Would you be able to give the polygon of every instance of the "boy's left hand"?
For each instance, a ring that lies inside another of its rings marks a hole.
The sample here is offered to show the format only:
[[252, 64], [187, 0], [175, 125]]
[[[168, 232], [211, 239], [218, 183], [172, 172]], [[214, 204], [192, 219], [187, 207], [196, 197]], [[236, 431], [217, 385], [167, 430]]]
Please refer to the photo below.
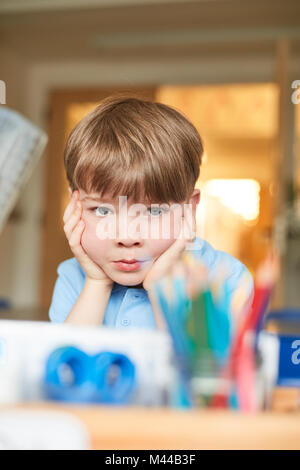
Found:
[[172, 271], [173, 268], [180, 259], [181, 255], [185, 249], [187, 244], [188, 243], [192, 242], [194, 238], [191, 227], [188, 226], [183, 216], [183, 220], [182, 227], [180, 236], [171, 244], [169, 248], [158, 257], [147, 274], [143, 282], [143, 286], [146, 291], [150, 290], [154, 282], [160, 279]]

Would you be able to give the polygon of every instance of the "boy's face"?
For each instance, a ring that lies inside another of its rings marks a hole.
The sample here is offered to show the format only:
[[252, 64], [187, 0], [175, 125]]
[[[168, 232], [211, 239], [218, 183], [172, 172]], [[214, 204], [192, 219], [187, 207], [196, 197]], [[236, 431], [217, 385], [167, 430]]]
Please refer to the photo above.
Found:
[[[157, 204], [142, 200], [138, 204], [123, 196], [112, 200], [108, 194], [100, 200], [98, 193], [92, 193], [88, 194], [80, 189], [79, 194], [83, 209], [82, 218], [86, 224], [81, 240], [81, 244], [90, 258], [103, 269], [107, 276], [117, 283], [128, 286], [133, 286], [141, 283], [157, 258], [170, 247], [173, 242], [179, 237], [183, 214], [191, 223], [195, 223], [195, 214], [201, 191], [195, 189], [190, 199], [181, 203]], [[141, 263], [131, 265], [116, 263], [120, 260], [136, 260]]]

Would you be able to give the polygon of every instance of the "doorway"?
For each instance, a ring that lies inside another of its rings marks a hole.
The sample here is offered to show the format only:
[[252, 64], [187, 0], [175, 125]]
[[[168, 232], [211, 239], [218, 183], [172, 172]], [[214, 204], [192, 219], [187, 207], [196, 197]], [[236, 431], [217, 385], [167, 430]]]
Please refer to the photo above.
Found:
[[186, 115], [197, 128], [203, 140], [205, 152], [197, 186], [201, 189], [201, 199], [197, 214], [197, 235], [204, 238], [217, 249], [226, 251], [239, 259], [253, 272], [266, 253], [270, 245], [274, 216], [273, 192], [275, 179], [274, 164], [278, 116], [278, 88], [274, 83], [256, 84], [243, 84], [192, 86], [167, 85], [144, 88], [113, 88], [89, 90], [58, 90], [51, 93], [50, 133], [47, 168], [45, 221], [44, 219], [41, 288], [41, 305], [48, 308], [50, 304], [59, 263], [73, 255], [68, 245], [63, 229], [62, 217], [69, 199], [67, 181], [64, 174], [63, 151], [67, 137], [74, 126], [104, 98], [109, 95], [122, 92], [171, 105]]

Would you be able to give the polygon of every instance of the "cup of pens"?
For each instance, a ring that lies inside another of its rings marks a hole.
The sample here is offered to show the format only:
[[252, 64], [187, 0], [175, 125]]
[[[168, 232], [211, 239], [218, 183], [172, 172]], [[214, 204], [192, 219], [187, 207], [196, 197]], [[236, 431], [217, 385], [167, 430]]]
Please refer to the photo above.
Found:
[[159, 307], [172, 339], [178, 375], [177, 385], [173, 405], [180, 407], [215, 407], [239, 409], [243, 411], [256, 411], [261, 407], [257, 391], [256, 374], [257, 368], [256, 339], [261, 319], [267, 308], [276, 273], [275, 262], [269, 259], [264, 262], [256, 279], [254, 290], [251, 277], [246, 270], [234, 292], [228, 278], [228, 268], [223, 266], [211, 277], [201, 258], [196, 257], [194, 253], [185, 251], [169, 275], [155, 282], [153, 290]]

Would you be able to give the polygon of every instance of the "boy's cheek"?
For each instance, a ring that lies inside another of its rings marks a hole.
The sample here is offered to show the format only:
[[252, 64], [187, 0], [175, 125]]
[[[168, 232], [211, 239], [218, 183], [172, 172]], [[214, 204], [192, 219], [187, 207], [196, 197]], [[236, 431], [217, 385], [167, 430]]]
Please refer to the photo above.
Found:
[[151, 243], [151, 255], [154, 260], [155, 260], [161, 255], [173, 244], [175, 240], [173, 239], [168, 239], [166, 240], [151, 240], [150, 245]]
[[87, 224], [84, 230], [81, 238], [81, 242], [82, 246], [88, 255], [91, 259], [99, 264], [104, 260], [107, 255], [109, 247], [108, 248], [109, 240], [100, 240], [96, 235], [96, 229], [92, 225], [92, 227]]
[[149, 226], [150, 230], [144, 232], [150, 234], [151, 239], [155, 239], [163, 240], [161, 239], [172, 241], [179, 237], [181, 231], [182, 219], [182, 215], [180, 211], [168, 214], [161, 219], [155, 219], [150, 222]]
[[181, 231], [182, 219], [182, 213], [179, 211], [172, 213], [170, 219], [170, 237], [173, 241], [179, 237]]

